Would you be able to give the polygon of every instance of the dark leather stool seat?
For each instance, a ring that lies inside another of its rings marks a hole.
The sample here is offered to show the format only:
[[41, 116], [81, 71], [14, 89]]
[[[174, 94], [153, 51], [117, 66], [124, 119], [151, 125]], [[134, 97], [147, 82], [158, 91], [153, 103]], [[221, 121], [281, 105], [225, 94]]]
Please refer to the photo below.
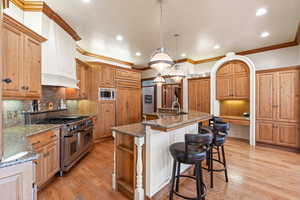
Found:
[[200, 148], [196, 146], [193, 146], [189, 147], [189, 153], [187, 154], [185, 150], [185, 143], [183, 142], [178, 142], [180, 143], [175, 143], [170, 146], [170, 148], [169, 148], [172, 155], [175, 160], [181, 163], [190, 164], [195, 164], [195, 162], [198, 162], [202, 160], [206, 159], [206, 154], [207, 156], [206, 149]]

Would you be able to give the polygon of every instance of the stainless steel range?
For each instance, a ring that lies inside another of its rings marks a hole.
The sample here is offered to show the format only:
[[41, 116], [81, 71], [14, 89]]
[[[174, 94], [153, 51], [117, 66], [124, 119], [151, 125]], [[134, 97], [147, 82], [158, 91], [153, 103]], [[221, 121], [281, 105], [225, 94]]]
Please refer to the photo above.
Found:
[[81, 159], [85, 155], [92, 149], [93, 141], [93, 122], [91, 118], [83, 116], [59, 116], [61, 117], [49, 118], [39, 122], [39, 124], [64, 124], [61, 128], [60, 143], [61, 148], [60, 149], [60, 167], [61, 165], [60, 175], [62, 176], [64, 172], [69, 171], [71, 167]]

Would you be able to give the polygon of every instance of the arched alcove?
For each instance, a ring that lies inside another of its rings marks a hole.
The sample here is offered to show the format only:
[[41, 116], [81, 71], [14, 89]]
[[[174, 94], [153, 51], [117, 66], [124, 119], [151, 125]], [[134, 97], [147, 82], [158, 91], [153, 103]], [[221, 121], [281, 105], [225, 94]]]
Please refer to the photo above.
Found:
[[249, 139], [250, 145], [255, 146], [255, 106], [256, 102], [255, 91], [255, 83], [256, 85], [255, 76], [255, 68], [254, 64], [248, 57], [236, 55], [236, 54], [231, 52], [226, 54], [226, 57], [223, 58], [216, 62], [212, 69], [211, 74], [211, 114], [218, 116], [220, 115], [220, 102], [217, 100], [216, 95], [216, 75], [219, 68], [224, 64], [228, 62], [236, 60], [241, 61], [247, 64], [248, 67], [250, 72], [250, 120], [249, 135], [250, 133]]

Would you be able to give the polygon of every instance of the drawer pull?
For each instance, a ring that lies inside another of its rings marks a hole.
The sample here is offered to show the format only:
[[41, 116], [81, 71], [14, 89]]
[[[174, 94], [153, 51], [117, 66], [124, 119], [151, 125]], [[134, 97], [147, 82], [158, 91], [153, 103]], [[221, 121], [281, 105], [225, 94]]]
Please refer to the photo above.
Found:
[[51, 138], [53, 138], [58, 137], [56, 135], [52, 135]]
[[40, 143], [40, 141], [36, 141], [38, 142], [32, 143], [32, 145], [36, 145]]

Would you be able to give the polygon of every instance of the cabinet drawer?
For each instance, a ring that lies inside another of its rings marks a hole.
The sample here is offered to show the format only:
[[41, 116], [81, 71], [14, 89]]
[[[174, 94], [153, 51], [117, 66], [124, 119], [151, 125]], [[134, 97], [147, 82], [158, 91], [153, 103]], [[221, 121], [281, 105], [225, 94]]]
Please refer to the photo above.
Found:
[[141, 83], [138, 81], [131, 81], [117, 80], [117, 87], [133, 88], [141, 88]]
[[116, 79], [124, 79], [131, 80], [135, 80], [139, 81], [140, 79], [140, 74], [138, 72], [134, 72], [125, 70], [117, 70], [116, 73]]
[[29, 144], [30, 143], [33, 147], [35, 149], [37, 149], [52, 141], [57, 141], [59, 138], [59, 129], [56, 129], [52, 130], [44, 132], [34, 135], [28, 137]]

